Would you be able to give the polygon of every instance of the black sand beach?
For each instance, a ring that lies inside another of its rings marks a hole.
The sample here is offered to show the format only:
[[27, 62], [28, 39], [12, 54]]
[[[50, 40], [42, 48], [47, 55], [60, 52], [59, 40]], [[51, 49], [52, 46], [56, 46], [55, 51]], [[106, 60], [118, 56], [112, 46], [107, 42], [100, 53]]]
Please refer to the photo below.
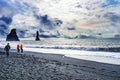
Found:
[[15, 53], [16, 52], [11, 53], [9, 57], [5, 57], [7, 56], [1, 53], [3, 52], [0, 52], [0, 80], [120, 80], [120, 65], [116, 65], [100, 63], [96, 62], [89, 61], [77, 59], [69, 58], [62, 55], [48, 54], [32, 52], [25, 52], [21, 54]]

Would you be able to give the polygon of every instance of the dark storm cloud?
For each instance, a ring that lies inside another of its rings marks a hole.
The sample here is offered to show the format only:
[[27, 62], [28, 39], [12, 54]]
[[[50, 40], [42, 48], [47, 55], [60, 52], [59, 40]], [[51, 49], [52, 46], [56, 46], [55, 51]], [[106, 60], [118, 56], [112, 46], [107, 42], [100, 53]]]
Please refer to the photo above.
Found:
[[5, 24], [0, 24], [0, 36], [6, 36], [7, 32], [8, 26], [4, 25]]
[[8, 17], [4, 17], [4, 16], [0, 18], [1, 23], [0, 24], [0, 35], [5, 36], [6, 36], [8, 28], [12, 21], [12, 18]]
[[75, 30], [77, 28], [73, 27], [67, 27], [68, 30]]
[[57, 19], [48, 19], [48, 15], [46, 15], [40, 16], [36, 15], [34, 16], [38, 19], [36, 20], [39, 20], [42, 25], [45, 26], [46, 29], [51, 29], [49, 30], [54, 29], [56, 28], [56, 27], [61, 25], [62, 23], [62, 21]]
[[108, 13], [103, 16], [108, 19], [109, 19], [113, 22], [120, 22], [120, 15], [113, 13]]
[[74, 7], [78, 8], [82, 8], [82, 7], [79, 3]]
[[0, 21], [4, 21], [6, 24], [10, 24], [12, 22], [12, 18], [8, 17], [6, 17], [2, 16], [0, 19]]

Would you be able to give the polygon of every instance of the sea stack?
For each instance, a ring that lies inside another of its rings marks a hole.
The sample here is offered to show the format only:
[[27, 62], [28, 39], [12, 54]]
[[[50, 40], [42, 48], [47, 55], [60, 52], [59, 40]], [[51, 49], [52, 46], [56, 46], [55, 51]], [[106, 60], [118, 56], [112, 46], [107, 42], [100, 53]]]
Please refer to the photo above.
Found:
[[37, 30], [36, 35], [36, 39], [34, 40], [39, 41], [40, 40], [39, 36], [39, 32]]
[[6, 41], [19, 41], [19, 39], [16, 32], [16, 29], [12, 29], [11, 31], [7, 36]]

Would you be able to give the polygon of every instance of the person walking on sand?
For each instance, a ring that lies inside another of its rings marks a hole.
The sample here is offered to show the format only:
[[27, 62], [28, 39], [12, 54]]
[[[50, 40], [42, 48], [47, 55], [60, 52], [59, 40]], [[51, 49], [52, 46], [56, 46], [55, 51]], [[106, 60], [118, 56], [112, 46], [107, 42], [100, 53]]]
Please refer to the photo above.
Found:
[[8, 42], [4, 49], [7, 56], [8, 58], [9, 54], [9, 51], [11, 47], [10, 46]]
[[20, 45], [18, 43], [17, 47], [17, 51], [19, 54], [20, 50]]
[[20, 48], [22, 54], [23, 52], [23, 45], [21, 43]]

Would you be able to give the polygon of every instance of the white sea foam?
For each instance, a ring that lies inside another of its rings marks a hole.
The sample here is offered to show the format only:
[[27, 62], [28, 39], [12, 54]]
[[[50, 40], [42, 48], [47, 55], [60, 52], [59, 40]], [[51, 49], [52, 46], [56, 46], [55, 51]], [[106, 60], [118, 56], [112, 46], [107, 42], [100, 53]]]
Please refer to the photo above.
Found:
[[[109, 52], [93, 51], [87, 51], [81, 50], [77, 49], [79, 50], [70, 49], [66, 49], [66, 47], [72, 47], [70, 48], [81, 47], [78, 45], [46, 45], [30, 44], [23, 44], [24, 46], [24, 51], [29, 51], [42, 53], [49, 54], [61, 54], [68, 57], [79, 59], [81, 59], [93, 61], [105, 63], [114, 64], [120, 65], [120, 53], [118, 52]], [[16, 49], [16, 45], [22, 42], [10, 42], [11, 48], [12, 49]], [[4, 46], [9, 42], [0, 42], [0, 47], [3, 48], [4, 48]], [[61, 47], [62, 47], [62, 49], [58, 48]], [[90, 48], [89, 46], [88, 48]]]
[[62, 49], [50, 49], [36, 48], [25, 48], [25, 51], [39, 52], [42, 53], [51, 54], [49, 53], [54, 54], [61, 54], [65, 56], [74, 58], [87, 60], [99, 62], [105, 63], [114, 64], [120, 65], [120, 53], [110, 52], [103, 52], [89, 51], [74, 50]]

